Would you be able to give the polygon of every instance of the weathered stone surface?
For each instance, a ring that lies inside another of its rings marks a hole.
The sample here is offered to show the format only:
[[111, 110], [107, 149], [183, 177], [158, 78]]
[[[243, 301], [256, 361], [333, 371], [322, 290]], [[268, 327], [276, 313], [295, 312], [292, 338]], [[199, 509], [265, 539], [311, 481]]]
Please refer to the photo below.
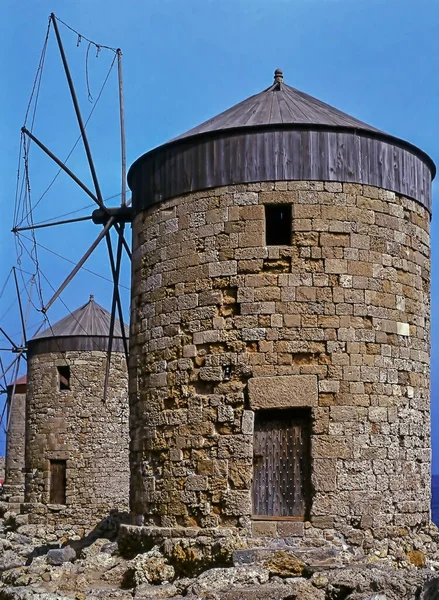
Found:
[[249, 585], [257, 583], [261, 584], [267, 582], [269, 578], [269, 571], [260, 565], [257, 566], [221, 568], [210, 569], [201, 574], [196, 580], [189, 590], [189, 592], [199, 595], [205, 592], [210, 592], [213, 590], [222, 590], [234, 585]]
[[59, 549], [51, 549], [47, 554], [46, 559], [47, 563], [54, 566], [62, 564], [66, 562], [73, 562], [76, 558], [76, 553], [74, 549], [70, 546], [66, 546]]
[[300, 577], [303, 573], [305, 567], [304, 563], [291, 554], [283, 551], [276, 551], [271, 558], [266, 561], [264, 565], [269, 571], [271, 575], [278, 575], [282, 577]]
[[24, 565], [27, 560], [23, 557], [18, 555], [15, 551], [8, 549], [1, 551], [0, 558], [0, 573], [7, 570]]
[[71, 597], [54, 593], [45, 592], [40, 589], [27, 586], [20, 587], [8, 587], [0, 590], [0, 600], [71, 600]]
[[255, 410], [259, 409], [280, 408], [303, 407], [318, 406], [317, 377], [314, 375], [286, 375], [288, 376], [266, 377], [255, 377], [249, 380], [248, 387], [250, 407]]
[[164, 584], [159, 586], [146, 583], [142, 584], [135, 589], [134, 598], [137, 599], [142, 599], [146, 600], [153, 599], [173, 598], [178, 596], [178, 590], [176, 586], [172, 584]]
[[170, 581], [174, 578], [175, 574], [174, 568], [167, 561], [157, 548], [154, 548], [150, 551], [139, 555], [128, 563], [128, 571], [127, 582], [131, 582], [136, 586], [146, 583], [161, 583]]

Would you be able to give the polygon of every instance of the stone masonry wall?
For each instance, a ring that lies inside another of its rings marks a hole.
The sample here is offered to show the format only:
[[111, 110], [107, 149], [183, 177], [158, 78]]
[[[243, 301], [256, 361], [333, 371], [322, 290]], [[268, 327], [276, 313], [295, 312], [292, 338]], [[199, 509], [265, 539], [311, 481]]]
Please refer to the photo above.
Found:
[[[293, 406], [311, 406], [313, 423], [311, 445], [312, 491], [311, 530], [349, 530], [400, 531], [430, 522], [430, 418], [429, 397], [430, 305], [429, 214], [424, 208], [408, 198], [377, 188], [355, 184], [312, 182], [279, 182], [223, 187], [174, 198], [137, 215], [133, 224], [132, 331], [130, 349], [131, 510], [138, 524], [162, 526], [243, 526], [252, 516], [251, 495], [254, 410], [262, 378], [268, 378], [279, 387], [281, 377], [304, 377], [314, 391], [307, 401], [297, 384], [290, 398]], [[292, 246], [265, 246], [264, 208], [265, 204], [292, 204]], [[300, 530], [298, 524], [253, 523], [259, 534], [288, 535], [288, 526]], [[225, 376], [225, 366], [230, 367], [230, 381]]]
[[[27, 419], [26, 436], [26, 471], [25, 510], [29, 515], [29, 522], [56, 525], [70, 525], [79, 530], [90, 530], [113, 509], [126, 510], [128, 506], [129, 480], [129, 464], [128, 455], [129, 437], [128, 426], [127, 371], [125, 357], [119, 353], [112, 353], [107, 400], [103, 401], [106, 353], [101, 351], [70, 351], [63, 354], [57, 353], [34, 355], [29, 358], [28, 365]], [[66, 506], [50, 506], [50, 459], [67, 460], [66, 471]], [[59, 391], [57, 366], [70, 366], [70, 390]]]
[[6, 441], [5, 474], [4, 494], [8, 496], [22, 497], [24, 492], [25, 441], [25, 424], [26, 394], [16, 392], [10, 409], [9, 424]]

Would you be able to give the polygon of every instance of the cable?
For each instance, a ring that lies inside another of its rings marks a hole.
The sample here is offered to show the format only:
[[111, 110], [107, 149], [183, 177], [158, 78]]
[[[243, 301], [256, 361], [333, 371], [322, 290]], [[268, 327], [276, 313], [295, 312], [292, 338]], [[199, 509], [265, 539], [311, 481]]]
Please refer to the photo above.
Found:
[[[37, 246], [66, 261], [73, 265], [77, 264], [76, 262], [61, 255], [37, 242]], [[89, 269], [85, 267], [81, 267], [81, 269], [88, 272], [93, 275], [102, 279], [110, 283], [114, 283], [113, 280], [109, 279], [104, 276]], [[19, 232], [19, 233], [23, 238], [29, 241], [33, 241], [31, 239]], [[130, 288], [120, 283], [120, 286], [127, 290], [130, 290]]]
[[[117, 56], [116, 54], [112, 61], [96, 100], [84, 124], [85, 129], [86, 128], [94, 112], [101, 97], [110, 75], [116, 60]], [[62, 171], [61, 167], [57, 172], [52, 180], [41, 196], [39, 198], [30, 212], [36, 209], [47, 193], [51, 188]], [[66, 164], [71, 156], [82, 137], [83, 136], [79, 135], [74, 144], [72, 148], [63, 162]], [[20, 226], [28, 217], [30, 213], [23, 216], [20, 222], [15, 224], [14, 227]]]
[[8, 274], [4, 284], [0, 293], [0, 298], [2, 298], [3, 294], [11, 276], [13, 271], [13, 270], [12, 266]]
[[[0, 318], [0, 322], [1, 322], [11, 309], [15, 306], [16, 302], [15, 299], [6, 311]], [[25, 289], [26, 291], [26, 286], [22, 286], [24, 287], [21, 290], [21, 294]], [[32, 276], [31, 278], [28, 283], [30, 283]]]
[[93, 98], [91, 94], [89, 82], [88, 63], [89, 56], [89, 52], [91, 47], [91, 43], [89, 43], [87, 48], [86, 55], [85, 66], [86, 84], [88, 96], [88, 100], [93, 103]]
[[112, 47], [96, 43], [74, 29], [58, 17], [56, 17], [57, 21], [61, 23], [70, 30], [78, 36], [78, 46], [82, 39], [83, 39], [93, 45], [98, 49], [107, 49], [112, 51], [116, 53], [117, 52], [117, 48]]

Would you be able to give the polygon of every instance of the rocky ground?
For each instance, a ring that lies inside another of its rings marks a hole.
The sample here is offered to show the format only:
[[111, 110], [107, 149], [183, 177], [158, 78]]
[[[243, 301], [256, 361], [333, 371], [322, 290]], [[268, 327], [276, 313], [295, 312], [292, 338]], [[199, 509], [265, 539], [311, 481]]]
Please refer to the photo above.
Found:
[[134, 599], [245, 600], [439, 600], [439, 563], [426, 558], [425, 545], [436, 546], [431, 536], [438, 536], [434, 527], [429, 534], [419, 534], [419, 545], [423, 550], [398, 551], [388, 541], [369, 553], [337, 541], [318, 547], [301, 547], [283, 542], [274, 549], [267, 549], [262, 539], [252, 550], [241, 540], [219, 533], [207, 553], [202, 538], [165, 541], [153, 545], [149, 550], [137, 554], [124, 543], [118, 543], [118, 533], [110, 521], [88, 538], [64, 540], [48, 543], [42, 526], [20, 525], [14, 515], [7, 512], [0, 522], [0, 600], [130, 600]]

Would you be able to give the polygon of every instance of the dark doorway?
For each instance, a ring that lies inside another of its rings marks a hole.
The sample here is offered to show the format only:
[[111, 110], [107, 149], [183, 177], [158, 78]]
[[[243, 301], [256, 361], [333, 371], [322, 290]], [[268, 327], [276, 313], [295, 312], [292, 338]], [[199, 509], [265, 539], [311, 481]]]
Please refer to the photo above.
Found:
[[66, 504], [66, 460], [50, 460], [50, 504]]
[[310, 464], [310, 446], [311, 412], [308, 408], [307, 409], [277, 410], [257, 411], [255, 417], [254, 449], [253, 492], [253, 516], [280, 517], [298, 517], [307, 518], [310, 508], [311, 471]]

